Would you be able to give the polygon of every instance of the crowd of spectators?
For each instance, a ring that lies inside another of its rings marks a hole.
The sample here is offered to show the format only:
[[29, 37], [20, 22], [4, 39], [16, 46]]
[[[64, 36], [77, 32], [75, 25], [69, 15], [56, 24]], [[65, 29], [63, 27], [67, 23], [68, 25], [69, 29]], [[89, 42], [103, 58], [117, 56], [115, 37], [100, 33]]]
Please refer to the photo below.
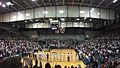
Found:
[[57, 48], [65, 48], [63, 49], [68, 48], [75, 48], [76, 45], [80, 44], [80, 42], [78, 42], [78, 40], [69, 39], [67, 40], [53, 39], [44, 39], [46, 40], [41, 40], [43, 41], [39, 42], [40, 43], [42, 48], [54, 48], [52, 49]]
[[84, 57], [86, 57], [85, 62], [88, 66], [88, 68], [117, 68], [120, 64], [120, 35], [120, 31], [110, 31], [97, 36], [97, 37], [89, 39], [90, 40], [87, 40], [81, 44], [81, 42], [78, 42], [80, 41], [70, 39], [66, 40], [53, 39], [51, 40], [52, 39], [47, 39], [42, 41], [38, 43], [39, 42], [35, 42], [31, 40], [30, 40], [26, 37], [20, 33], [18, 32], [12, 32], [0, 30], [0, 35], [1, 33], [0, 38], [0, 61], [12, 56], [19, 55], [19, 56], [23, 54], [24, 53], [30, 52], [34, 50], [39, 50], [41, 47], [41, 49], [54, 47], [61, 48], [74, 48], [74, 49], [78, 48], [79, 50], [79, 55], [81, 59], [83, 58], [83, 54], [87, 56]]
[[119, 35], [120, 33], [115, 31], [111, 31], [107, 33], [104, 33], [100, 35], [95, 38], [90, 39], [83, 43], [77, 46], [80, 50], [80, 54], [81, 56], [84, 52], [85, 55], [87, 55], [85, 61], [86, 59], [86, 65], [87, 63], [88, 67], [93, 68], [117, 68], [120, 64], [119, 60], [120, 62], [120, 35]]
[[31, 40], [30, 40], [26, 37], [20, 33], [16, 32], [11, 32], [3, 30], [1, 30], [0, 33], [1, 33], [0, 38], [0, 59], [1, 61], [7, 58], [15, 56], [21, 56], [24, 54], [22, 53], [27, 53], [39, 48], [40, 47], [38, 43]]
[[[54, 47], [59, 48], [70, 48], [77, 49], [75, 48], [79, 49], [79, 55], [81, 59], [83, 59], [88, 66], [88, 68], [117, 68], [117, 67], [119, 68], [120, 62], [119, 63], [120, 59], [120, 31], [109, 31], [105, 32], [101, 34], [94, 38], [89, 39], [84, 42], [81, 45], [81, 41], [80, 43], [79, 41], [70, 39], [66, 40], [52, 39], [53, 40], [49, 39], [43, 41], [45, 46], [46, 46], [47, 49], [50, 46], [54, 46], [53, 49]], [[84, 58], [85, 56], [85, 59], [82, 58]], [[84, 57], [83, 56], [84, 54]]]

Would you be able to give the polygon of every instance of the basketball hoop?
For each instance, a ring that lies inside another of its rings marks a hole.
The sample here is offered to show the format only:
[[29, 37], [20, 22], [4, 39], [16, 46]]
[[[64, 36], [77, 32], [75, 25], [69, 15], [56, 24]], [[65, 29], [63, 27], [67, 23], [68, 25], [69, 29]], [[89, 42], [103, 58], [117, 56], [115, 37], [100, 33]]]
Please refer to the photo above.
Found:
[[58, 28], [60, 29], [60, 33], [65, 33], [65, 28], [63, 27]]

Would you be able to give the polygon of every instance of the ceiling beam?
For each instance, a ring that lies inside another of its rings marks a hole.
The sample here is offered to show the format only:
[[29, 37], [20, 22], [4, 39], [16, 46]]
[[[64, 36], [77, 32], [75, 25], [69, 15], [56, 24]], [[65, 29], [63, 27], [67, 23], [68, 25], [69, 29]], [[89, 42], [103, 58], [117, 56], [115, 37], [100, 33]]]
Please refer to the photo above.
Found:
[[11, 6], [12, 8], [18, 11], [20, 9], [17, 9], [14, 2], [13, 1], [13, 6]]
[[106, 0], [102, 0], [97, 6], [98, 7]]
[[[7, 8], [3, 8], [0, 10], [4, 13], [5, 12], [10, 12], [12, 10], [10, 9], [6, 7]], [[1, 13], [1, 12], [0, 11], [0, 13]]]
[[106, 8], [111, 4], [112, 4], [113, 1], [111, 1], [104, 7]]
[[14, 3], [23, 9], [25, 9], [25, 8], [15, 1], [13, 0], [13, 4]]
[[80, 4], [81, 5], [83, 5], [84, 1], [85, 0], [82, 0]]
[[113, 8], [117, 11], [120, 11], [120, 6], [119, 8], [120, 3], [117, 8], [117, 6]]
[[63, 7], [65, 4], [65, 0], [63, 0]]
[[39, 8], [40, 5], [35, 1], [34, 2]]
[[12, 8], [18, 11], [18, 9], [16, 7], [12, 6]]
[[89, 6], [92, 6], [92, 0], [90, 0], [90, 2]]
[[[6, 9], [10, 11], [16, 10], [18, 10], [13, 6], [8, 5], [10, 6], [5, 5], [7, 6], [3, 9]], [[4, 1], [5, 4], [7, 1]], [[14, 10], [12, 10], [12, 9], [13, 9]]]
[[58, 1], [56, 0], [55, 0], [56, 2], [55, 1], [56, 5], [58, 5]]
[[29, 5], [31, 4], [29, 4], [24, 0], [22, 1], [30, 8], [31, 8], [33, 7]]
[[72, 1], [72, 5], [74, 5], [74, 0]]
[[114, 10], [117, 12], [115, 13], [120, 14], [119, 11], [120, 13], [120, 8]]
[[52, 6], [51, 0], [49, 0], [50, 5]]
[[43, 1], [45, 0], [42, 0], [44, 6], [46, 6], [45, 2]]
[[120, 5], [120, 1], [117, 5], [116, 4], [114, 8], [118, 7]]

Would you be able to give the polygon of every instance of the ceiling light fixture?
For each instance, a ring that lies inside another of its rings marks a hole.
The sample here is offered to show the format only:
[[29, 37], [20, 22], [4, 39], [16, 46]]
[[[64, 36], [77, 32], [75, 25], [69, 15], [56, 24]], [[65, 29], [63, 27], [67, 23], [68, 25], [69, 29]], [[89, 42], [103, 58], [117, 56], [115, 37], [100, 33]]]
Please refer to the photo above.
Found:
[[86, 35], [87, 39], [89, 36], [90, 35]]
[[54, 19], [49, 19], [50, 21]]
[[65, 12], [63, 10], [59, 10], [59, 13], [63, 14]]
[[13, 18], [16, 18], [15, 14], [14, 16], [13, 14]]
[[60, 19], [63, 21], [65, 21], [65, 19], [63, 18]]
[[100, 15], [100, 13], [96, 13], [99, 15]]
[[118, 0], [113, 0], [113, 3], [116, 3], [117, 1]]
[[76, 25], [79, 23], [74, 23]]
[[79, 23], [82, 24], [82, 22]]
[[27, 22], [26, 20], [25, 22]]
[[11, 2], [6, 2], [7, 7], [8, 6], [13, 5]]
[[20, 11], [19, 13], [18, 11], [18, 15], [21, 15]]
[[2, 7], [6, 7], [6, 5], [4, 4], [2, 4]]
[[92, 21], [92, 19], [89, 20]]
[[12, 26], [15, 27], [15, 25]]
[[84, 11], [80, 11], [80, 13], [84, 14], [86, 12]]
[[96, 9], [93, 8], [89, 11], [92, 12]]
[[81, 19], [77, 18], [76, 20], [79, 21]]
[[28, 13], [26, 13], [26, 16], [29, 17], [31, 15]]
[[36, 0], [31, 0], [34, 1]]
[[59, 22], [59, 20], [50, 20], [51, 24], [52, 22], [56, 23], [54, 22]]
[[86, 17], [84, 17], [84, 20], [88, 18]]
[[2, 5], [1, 1], [0, 3], [0, 7]]
[[39, 23], [42, 25], [43, 25], [43, 23]]
[[43, 11], [43, 14], [48, 14], [48, 11]]
[[30, 19], [31, 22], [34, 22], [32, 21], [34, 20]]
[[40, 20], [36, 19], [35, 22], [36, 20], [36, 22]]
[[63, 25], [66, 23], [61, 23]]

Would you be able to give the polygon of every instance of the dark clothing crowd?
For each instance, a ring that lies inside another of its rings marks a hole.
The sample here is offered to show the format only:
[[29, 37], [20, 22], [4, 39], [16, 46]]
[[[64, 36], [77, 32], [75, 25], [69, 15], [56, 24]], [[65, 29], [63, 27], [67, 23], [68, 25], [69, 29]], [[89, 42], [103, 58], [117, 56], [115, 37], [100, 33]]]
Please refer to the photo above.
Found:
[[83, 52], [86, 56], [87, 54], [86, 59], [86, 63], [88, 66], [88, 68], [120, 68], [118, 67], [120, 64], [120, 39], [119, 32], [114, 32], [114, 31], [112, 32], [104, 33], [99, 36], [98, 36], [95, 38], [90, 39], [83, 43], [77, 46], [80, 50], [82, 54]]
[[33, 40], [27, 40], [29, 39], [25, 36], [24, 36], [17, 32], [14, 32], [2, 31], [0, 37], [0, 61], [1, 61], [10, 57], [16, 56], [20, 56], [24, 53], [26, 53], [34, 50], [39, 48], [40, 47], [37, 42], [31, 41]]
[[86, 59], [84, 59], [87, 66], [87, 68], [120, 68], [119, 66], [120, 64], [120, 31], [112, 31], [104, 33], [94, 38], [89, 39], [82, 43], [76, 40], [68, 39], [70, 40], [65, 40], [53, 39], [55, 40], [47, 39], [42, 41], [38, 43], [39, 42], [35, 42], [31, 40], [29, 40], [25, 37], [21, 35], [17, 32], [13, 33], [4, 31], [4, 32], [1, 33], [0, 38], [0, 60], [3, 60], [9, 57], [11, 57], [17, 55], [22, 55], [24, 53], [30, 52], [34, 50], [39, 50], [41, 47], [41, 49], [54, 47], [61, 48], [72, 48], [77, 49], [75, 48], [79, 49], [79, 56], [82, 60], [84, 54], [85, 58]]

